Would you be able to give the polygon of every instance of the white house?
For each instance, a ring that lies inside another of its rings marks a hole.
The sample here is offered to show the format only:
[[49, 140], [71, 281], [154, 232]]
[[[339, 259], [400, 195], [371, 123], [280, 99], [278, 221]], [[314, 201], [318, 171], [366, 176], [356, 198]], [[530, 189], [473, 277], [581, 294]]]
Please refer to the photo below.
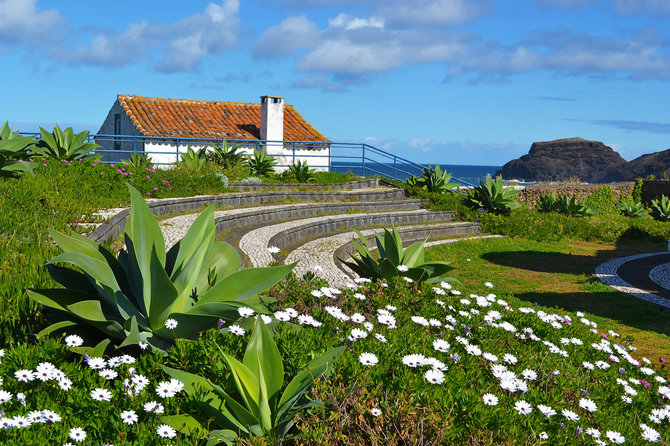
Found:
[[179, 160], [179, 152], [186, 152], [189, 146], [195, 150], [226, 140], [232, 145], [239, 144], [245, 153], [252, 153], [255, 148], [266, 151], [268, 155], [275, 156], [279, 164], [278, 171], [284, 170], [293, 161], [305, 161], [316, 170], [328, 170], [330, 150], [330, 141], [312, 126], [290, 105], [285, 105], [283, 96], [261, 96], [261, 103], [247, 103], [146, 97], [135, 95], [118, 95], [96, 138], [96, 142], [102, 146], [97, 152], [102, 153], [105, 160], [113, 161], [129, 158], [132, 152], [146, 153], [155, 164], [169, 164]]

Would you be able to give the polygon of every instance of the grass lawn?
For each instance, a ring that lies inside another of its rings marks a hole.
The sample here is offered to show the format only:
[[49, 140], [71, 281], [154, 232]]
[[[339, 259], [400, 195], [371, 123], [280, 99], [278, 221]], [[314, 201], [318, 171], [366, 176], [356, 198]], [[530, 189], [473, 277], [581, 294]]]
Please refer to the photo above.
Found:
[[665, 249], [665, 243], [642, 242], [602, 243], [576, 241], [542, 242], [518, 238], [476, 240], [432, 247], [426, 250], [427, 259], [453, 260], [454, 274], [465, 286], [491, 281], [500, 295], [513, 296], [525, 302], [568, 311], [585, 311], [605, 330], [611, 329], [626, 337], [633, 337], [641, 355], [652, 359], [670, 354], [670, 311], [614, 290], [592, 278], [591, 274], [598, 265], [610, 259], [645, 252], [661, 251]]

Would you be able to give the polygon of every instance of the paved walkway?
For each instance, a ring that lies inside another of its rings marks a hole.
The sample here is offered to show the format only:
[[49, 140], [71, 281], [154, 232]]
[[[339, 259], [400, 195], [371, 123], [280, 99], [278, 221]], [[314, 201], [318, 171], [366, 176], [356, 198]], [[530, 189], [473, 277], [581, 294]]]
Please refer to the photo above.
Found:
[[617, 290], [634, 296], [638, 298], [670, 309], [670, 252], [663, 252], [640, 254], [614, 259], [600, 265], [596, 268], [594, 276], [599, 280]]

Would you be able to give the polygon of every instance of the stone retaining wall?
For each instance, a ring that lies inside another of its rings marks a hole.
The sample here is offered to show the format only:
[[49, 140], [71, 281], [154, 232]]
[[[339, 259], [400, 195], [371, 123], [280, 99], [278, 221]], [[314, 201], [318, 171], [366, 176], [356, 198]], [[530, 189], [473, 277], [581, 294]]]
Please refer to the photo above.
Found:
[[562, 195], [567, 195], [568, 197], [577, 196], [578, 200], [583, 200], [589, 196], [599, 188], [603, 186], [610, 186], [618, 200], [622, 194], [631, 196], [635, 182], [619, 182], [621, 183], [603, 184], [567, 185], [549, 185], [527, 186], [519, 193], [518, 198], [521, 203], [528, 203], [529, 208], [534, 208], [537, 198], [545, 193], [550, 193], [555, 192], [557, 196]]

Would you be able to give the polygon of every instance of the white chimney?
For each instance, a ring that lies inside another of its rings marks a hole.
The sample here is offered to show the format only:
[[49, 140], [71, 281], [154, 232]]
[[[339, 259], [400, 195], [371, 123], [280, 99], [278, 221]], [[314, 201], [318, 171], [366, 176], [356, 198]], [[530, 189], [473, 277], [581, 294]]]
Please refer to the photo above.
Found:
[[260, 136], [260, 140], [279, 141], [283, 141], [284, 115], [284, 97], [280, 96], [273, 96], [267, 95], [265, 96], [261, 96], [261, 113]]

